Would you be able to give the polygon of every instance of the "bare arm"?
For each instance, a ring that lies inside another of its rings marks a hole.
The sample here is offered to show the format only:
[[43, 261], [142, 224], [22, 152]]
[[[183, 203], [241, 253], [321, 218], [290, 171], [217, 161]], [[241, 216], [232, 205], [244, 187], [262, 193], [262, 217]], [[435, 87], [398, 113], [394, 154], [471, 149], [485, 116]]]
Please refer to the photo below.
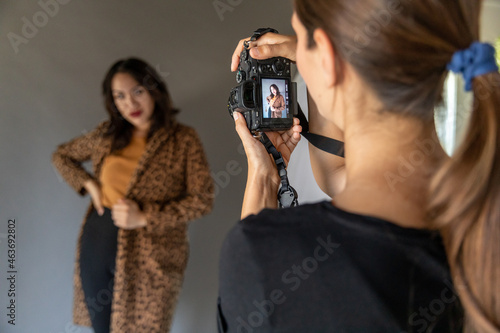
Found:
[[[243, 143], [248, 163], [248, 172], [247, 183], [242, 207], [241, 220], [249, 215], [258, 213], [265, 208], [277, 208], [277, 193], [280, 182], [280, 178], [274, 161], [260, 141], [254, 138], [248, 129], [244, 117], [235, 111], [234, 115], [236, 130]], [[287, 131], [279, 132], [266, 132], [269, 138], [281, 153], [287, 165], [290, 159], [291, 154], [300, 140], [300, 133], [302, 129], [298, 119], [294, 119], [294, 126]]]

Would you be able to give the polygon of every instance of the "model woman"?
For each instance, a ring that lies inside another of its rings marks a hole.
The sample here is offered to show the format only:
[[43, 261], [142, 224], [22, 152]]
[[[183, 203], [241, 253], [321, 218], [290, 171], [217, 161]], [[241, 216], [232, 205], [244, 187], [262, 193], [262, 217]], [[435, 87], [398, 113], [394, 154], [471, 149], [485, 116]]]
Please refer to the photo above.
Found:
[[[213, 199], [213, 186], [208, 165], [200, 140], [193, 129], [175, 122], [175, 112], [166, 85], [153, 68], [140, 59], [132, 58], [116, 62], [106, 74], [102, 88], [109, 119], [90, 132], [58, 147], [53, 156], [53, 163], [66, 181], [81, 195], [89, 192], [92, 201], [84, 220], [78, 243], [74, 287], [74, 320], [76, 324], [93, 327], [95, 332], [167, 332], [170, 327], [188, 258], [187, 223], [210, 212]], [[93, 163], [93, 174], [88, 173], [82, 166], [82, 162], [89, 160]]]
[[267, 97], [267, 101], [269, 105], [269, 109], [271, 114], [271, 118], [282, 118], [282, 111], [285, 110], [286, 105], [285, 102], [284, 98], [281, 94], [277, 85], [273, 83], [270, 87], [270, 92], [271, 94]]
[[[282, 56], [294, 60], [307, 85], [311, 99], [309, 114], [310, 132], [345, 141], [345, 159], [323, 152], [310, 145], [311, 162], [316, 181], [334, 200], [276, 211], [276, 196], [279, 177], [266, 149], [249, 132], [242, 116], [235, 112], [236, 129], [244, 145], [248, 160], [248, 178], [242, 210], [242, 221], [230, 232], [222, 249], [220, 281], [220, 332], [461, 332], [463, 323], [467, 332], [500, 333], [500, 88], [500, 77], [491, 44], [479, 43], [479, 18], [482, 1], [472, 0], [443, 1], [295, 0], [295, 12], [291, 21], [297, 37], [267, 34], [250, 44], [252, 57], [260, 59]], [[473, 90], [474, 102], [469, 129], [464, 140], [450, 159], [441, 148], [434, 125], [434, 108], [441, 101], [444, 82], [450, 70], [464, 74], [466, 90]], [[287, 161], [300, 138], [300, 127], [297, 123], [290, 131], [272, 134], [272, 139]], [[241, 41], [233, 56], [232, 70], [236, 70], [243, 45]], [[465, 312], [464, 324], [459, 299]]]

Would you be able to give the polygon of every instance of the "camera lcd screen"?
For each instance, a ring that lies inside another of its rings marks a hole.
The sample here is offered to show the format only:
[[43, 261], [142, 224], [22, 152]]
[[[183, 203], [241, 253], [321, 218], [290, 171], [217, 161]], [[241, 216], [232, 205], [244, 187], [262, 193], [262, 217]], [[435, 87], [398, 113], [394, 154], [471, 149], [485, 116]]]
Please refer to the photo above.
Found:
[[289, 79], [271, 78], [261, 78], [262, 96], [262, 105], [263, 119], [286, 119], [290, 117], [289, 98]]

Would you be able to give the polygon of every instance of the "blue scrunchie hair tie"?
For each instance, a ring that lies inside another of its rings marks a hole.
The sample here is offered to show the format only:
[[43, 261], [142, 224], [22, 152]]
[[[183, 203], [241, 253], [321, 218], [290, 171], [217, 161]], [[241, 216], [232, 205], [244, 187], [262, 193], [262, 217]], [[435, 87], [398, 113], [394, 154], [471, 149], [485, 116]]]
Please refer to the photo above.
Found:
[[495, 57], [495, 50], [493, 46], [487, 43], [473, 42], [468, 49], [457, 51], [453, 56], [451, 62], [447, 65], [447, 69], [452, 71], [455, 73], [462, 73], [465, 80], [465, 91], [472, 91], [472, 81], [475, 77], [492, 72], [497, 72], [498, 68]]

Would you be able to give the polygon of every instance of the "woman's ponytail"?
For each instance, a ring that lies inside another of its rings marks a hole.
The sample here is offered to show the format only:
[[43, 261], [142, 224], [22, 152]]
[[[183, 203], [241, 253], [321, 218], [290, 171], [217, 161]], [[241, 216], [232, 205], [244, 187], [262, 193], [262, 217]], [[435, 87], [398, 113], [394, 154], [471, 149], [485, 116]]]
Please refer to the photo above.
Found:
[[430, 213], [438, 228], [442, 229], [448, 254], [450, 266], [455, 285], [466, 313], [466, 332], [500, 332], [500, 73], [492, 72], [474, 78], [471, 83], [474, 93], [473, 109], [468, 130], [463, 141], [452, 157], [441, 169], [433, 180], [430, 198]]

